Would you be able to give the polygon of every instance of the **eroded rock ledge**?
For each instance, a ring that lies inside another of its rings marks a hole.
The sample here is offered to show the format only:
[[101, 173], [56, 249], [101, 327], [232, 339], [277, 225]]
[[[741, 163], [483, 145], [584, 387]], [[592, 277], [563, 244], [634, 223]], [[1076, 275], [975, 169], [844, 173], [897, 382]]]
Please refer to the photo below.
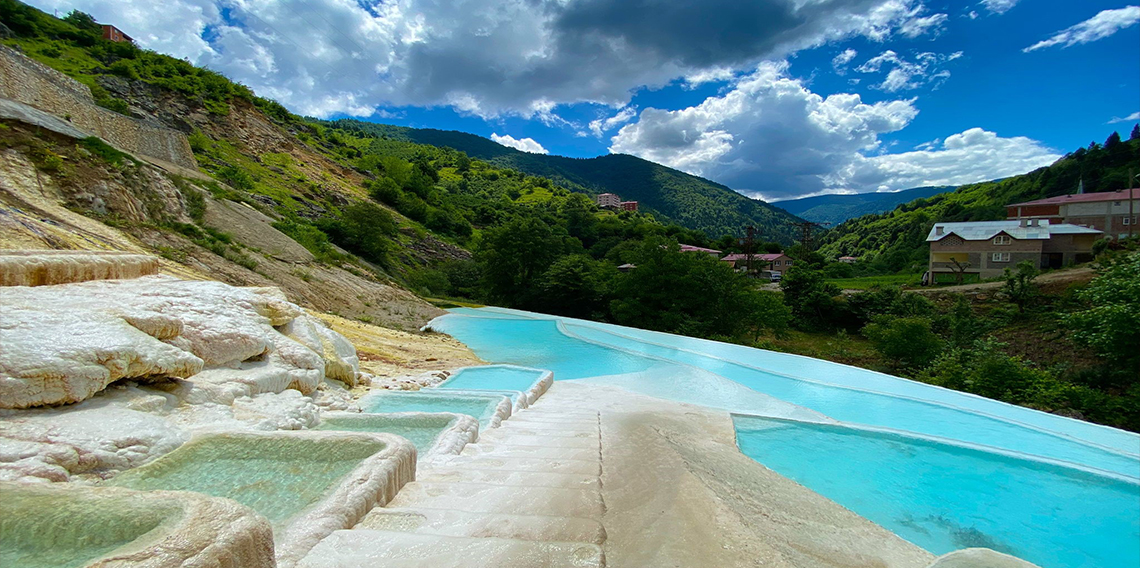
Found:
[[40, 287], [7, 287], [0, 296], [0, 341], [5, 347], [0, 353], [0, 408], [20, 408], [78, 402], [89, 398], [119, 379], [149, 382], [185, 379], [174, 384], [180, 395], [197, 401], [230, 404], [236, 397], [293, 389], [309, 395], [325, 377], [355, 385], [359, 368], [355, 349], [349, 342], [287, 300], [276, 288], [239, 288], [212, 281], [187, 281], [164, 276], [150, 276], [131, 280], [113, 280]]

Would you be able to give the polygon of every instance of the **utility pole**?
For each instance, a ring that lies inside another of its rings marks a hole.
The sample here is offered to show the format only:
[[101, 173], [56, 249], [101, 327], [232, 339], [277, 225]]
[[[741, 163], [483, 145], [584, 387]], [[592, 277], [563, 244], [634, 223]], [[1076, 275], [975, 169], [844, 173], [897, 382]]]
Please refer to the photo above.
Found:
[[817, 223], [809, 221], [798, 222], [793, 224], [801, 229], [801, 244], [809, 251], [813, 250], [812, 244], [814, 240], [813, 229], [819, 227], [821, 228], [831, 223]]
[[745, 264], [746, 268], [746, 274], [751, 276], [753, 268], [754, 252], [755, 227], [749, 225], [746, 229], [746, 237], [744, 241]]

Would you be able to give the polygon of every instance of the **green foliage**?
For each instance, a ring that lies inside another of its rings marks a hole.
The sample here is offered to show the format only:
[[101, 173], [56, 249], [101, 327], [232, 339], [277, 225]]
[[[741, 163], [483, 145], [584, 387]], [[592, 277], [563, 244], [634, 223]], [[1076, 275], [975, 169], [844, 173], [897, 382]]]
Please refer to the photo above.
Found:
[[345, 260], [344, 255], [340, 253], [332, 246], [327, 235], [314, 225], [298, 220], [291, 219], [274, 222], [272, 226], [288, 236], [308, 250], [318, 261], [334, 264]]
[[1017, 306], [1019, 312], [1023, 312], [1034, 300], [1038, 295], [1038, 289], [1034, 280], [1041, 273], [1033, 262], [1027, 260], [1017, 264], [1015, 272], [1009, 268], [1004, 269], [1004, 284], [1002, 288], [1003, 294], [1013, 303]]
[[250, 191], [254, 189], [254, 180], [247, 170], [233, 166], [225, 166], [216, 172], [216, 177], [234, 189], [241, 191]]
[[397, 231], [395, 220], [387, 210], [373, 203], [367, 202], [357, 202], [345, 208], [340, 218], [321, 218], [316, 225], [336, 244], [382, 267], [388, 267], [390, 262], [389, 253], [393, 245], [391, 238]]
[[745, 329], [751, 281], [735, 272], [726, 264], [704, 254], [682, 253], [677, 245], [660, 238], [652, 238], [644, 241], [632, 254], [632, 259], [637, 268], [618, 279], [611, 307], [614, 321], [625, 325], [701, 337], [717, 335], [734, 336]]
[[846, 311], [846, 307], [836, 297], [840, 295], [840, 290], [832, 284], [826, 282], [822, 272], [796, 264], [784, 274], [780, 283], [780, 287], [784, 294], [784, 303], [791, 309], [794, 325], [799, 329], [816, 331], [834, 329], [836, 325], [837, 314]]
[[894, 366], [902, 368], [921, 368], [932, 362], [942, 350], [942, 341], [932, 332], [930, 319], [920, 317], [904, 317], [894, 318], [887, 316], [879, 316], [862, 329], [862, 334], [872, 341], [877, 350], [890, 360]]
[[188, 186], [184, 186], [179, 188], [182, 195], [185, 201], [187, 214], [197, 223], [203, 223], [206, 210], [206, 203], [204, 195], [198, 190]]
[[792, 311], [783, 301], [780, 294], [772, 292], [760, 292], [746, 295], [746, 304], [744, 311], [746, 320], [745, 324], [753, 329], [752, 341], [757, 342], [763, 333], [768, 332], [778, 338], [784, 337], [788, 330], [792, 316]]
[[549, 226], [535, 218], [517, 218], [501, 226], [487, 229], [483, 232], [477, 256], [482, 265], [489, 298], [495, 301], [514, 306], [537, 306], [540, 299], [540, 278], [563, 251], [562, 241]]
[[384, 204], [395, 206], [399, 201], [403, 195], [400, 186], [390, 177], [384, 176], [372, 181], [367, 182], [366, 188], [373, 199]]
[[949, 349], [937, 358], [931, 366], [920, 374], [920, 380], [945, 387], [972, 393], [1017, 404], [1035, 404], [1052, 409], [1065, 408], [1067, 393], [1072, 387], [1061, 383], [1047, 371], [1030, 367], [1018, 358], [1010, 356], [1001, 351], [1001, 344], [993, 341], [977, 341], [968, 349]]
[[116, 149], [105, 142], [100, 138], [92, 136], [83, 139], [79, 141], [79, 145], [96, 156], [107, 162], [117, 166], [123, 164], [125, 158], [129, 158], [128, 155]]
[[1140, 253], [1133, 252], [1116, 261], [1098, 268], [1098, 276], [1086, 287], [1076, 293], [1077, 297], [1086, 304], [1085, 308], [1068, 316], [1065, 321], [1073, 331], [1075, 340], [1090, 347], [1106, 358], [1126, 376], [1131, 377], [1131, 382], [1139, 384], [1140, 368]]
[[614, 278], [618, 275], [613, 265], [597, 261], [585, 254], [563, 256], [557, 260], [544, 272], [539, 285], [542, 289], [544, 306], [551, 313], [585, 319], [603, 319], [608, 311], [608, 303]]

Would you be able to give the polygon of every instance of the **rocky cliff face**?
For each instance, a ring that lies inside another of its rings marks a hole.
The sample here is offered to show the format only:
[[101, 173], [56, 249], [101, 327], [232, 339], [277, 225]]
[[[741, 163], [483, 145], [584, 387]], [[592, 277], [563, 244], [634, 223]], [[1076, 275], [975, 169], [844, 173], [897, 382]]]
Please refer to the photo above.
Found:
[[160, 271], [185, 277], [215, 279], [238, 286], [279, 286], [292, 301], [314, 309], [412, 331], [442, 312], [360, 264], [319, 262], [300, 245], [270, 225], [274, 219], [246, 204], [214, 199], [200, 181], [181, 178], [158, 168], [123, 157], [115, 163], [85, 149], [72, 138], [37, 129], [16, 121], [0, 121], [0, 248], [19, 249], [108, 250], [151, 253], [162, 258]]

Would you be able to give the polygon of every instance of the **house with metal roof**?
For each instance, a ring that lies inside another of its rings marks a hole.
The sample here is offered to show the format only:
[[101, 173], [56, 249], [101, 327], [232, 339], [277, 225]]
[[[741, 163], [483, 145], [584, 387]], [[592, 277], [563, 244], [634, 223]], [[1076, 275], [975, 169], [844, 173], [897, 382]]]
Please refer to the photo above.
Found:
[[1001, 276], [1006, 268], [1013, 268], [1020, 262], [1028, 260], [1041, 268], [1055, 268], [1093, 260], [1092, 245], [1104, 234], [1100, 230], [1071, 224], [1053, 223], [1044, 219], [1014, 219], [1001, 221], [936, 223], [926, 239], [930, 246], [928, 268], [932, 283], [966, 282]]
[[1140, 234], [1140, 227], [1136, 227], [1140, 212], [1140, 188], [1136, 189], [1091, 193], [1083, 193], [1071, 194], [1007, 205], [1007, 219], [1043, 219], [1055, 224], [1064, 223], [1084, 226], [1104, 231], [1108, 237], [1119, 239]]
[[[763, 254], [751, 254], [752, 266], [752, 270], [757, 271], [772, 270], [781, 272], [792, 266], [793, 260], [782, 253], [767, 253]], [[734, 268], [738, 270], [745, 270], [748, 262], [748, 255], [743, 253], [735, 253], [724, 256], [721, 260], [728, 263]]]

